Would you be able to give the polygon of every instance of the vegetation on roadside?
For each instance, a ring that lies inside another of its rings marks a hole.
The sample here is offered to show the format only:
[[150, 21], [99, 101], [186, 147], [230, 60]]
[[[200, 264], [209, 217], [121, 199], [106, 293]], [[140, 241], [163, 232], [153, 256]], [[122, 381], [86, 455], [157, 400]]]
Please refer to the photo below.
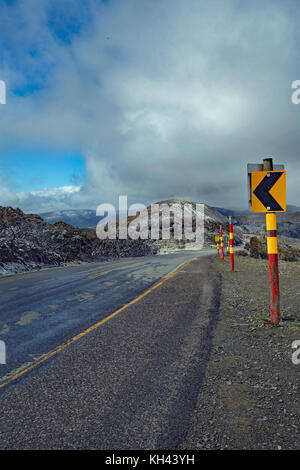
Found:
[[[249, 256], [253, 258], [261, 259], [265, 259], [268, 257], [267, 248], [267, 239], [263, 236], [258, 237], [253, 235], [248, 243], [245, 244], [244, 250], [237, 253], [241, 256]], [[279, 259], [286, 261], [300, 261], [300, 250], [282, 242], [278, 242], [278, 247]]]

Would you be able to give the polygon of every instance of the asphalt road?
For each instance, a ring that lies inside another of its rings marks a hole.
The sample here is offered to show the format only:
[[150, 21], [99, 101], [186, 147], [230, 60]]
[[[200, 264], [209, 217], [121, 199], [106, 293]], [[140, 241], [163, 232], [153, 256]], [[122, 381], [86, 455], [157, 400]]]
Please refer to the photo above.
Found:
[[4, 278], [0, 282], [1, 305], [0, 324], [0, 339], [6, 342], [7, 358], [6, 365], [0, 365], [2, 381], [42, 356], [136, 298], [186, 261], [199, 256], [154, 290], [113, 318], [0, 389], [0, 448], [16, 449], [78, 449], [82, 448], [101, 449], [178, 449], [185, 436], [209, 355], [211, 334], [218, 314], [219, 280], [211, 270], [211, 256], [215, 249], [198, 252], [140, 258], [54, 269]]
[[0, 340], [4, 341], [6, 346], [6, 365], [0, 364], [0, 384], [5, 376], [30, 363], [71, 338], [91, 325], [101, 320], [139, 295], [187, 260], [198, 255], [203, 255], [215, 250], [204, 250], [200, 252], [189, 252], [177, 254], [124, 259], [106, 262], [51, 269], [19, 275], [5, 277], [0, 280], [1, 307], [0, 312]]

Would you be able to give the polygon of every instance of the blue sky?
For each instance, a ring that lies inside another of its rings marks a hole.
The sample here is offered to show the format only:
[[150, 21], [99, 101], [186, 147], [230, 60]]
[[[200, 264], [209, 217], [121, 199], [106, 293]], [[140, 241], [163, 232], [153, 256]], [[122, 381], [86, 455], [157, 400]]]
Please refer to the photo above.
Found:
[[298, 183], [300, 166], [300, 107], [291, 103], [291, 83], [300, 78], [299, 53], [298, 0], [277, 0], [275, 9], [273, 0], [245, 2], [241, 0], [162, 0], [155, 2], [144, 0], [8, 0], [0, 2], [0, 79], [5, 81], [7, 89], [7, 105], [0, 105], [0, 205], [13, 205], [31, 213], [60, 209], [95, 208], [103, 202], [116, 203], [119, 195], [127, 195], [130, 202], [148, 203], [173, 197], [180, 197], [221, 207], [247, 208], [246, 164], [260, 162], [267, 154], [286, 166], [288, 203], [300, 206], [300, 188]]
[[45, 149], [24, 150], [13, 147], [2, 149], [0, 155], [0, 163], [2, 171], [8, 178], [8, 187], [13, 191], [31, 191], [49, 188], [53, 188], [77, 184], [81, 184], [85, 178], [85, 161], [83, 156], [78, 152], [55, 152]]
[[[22, 142], [13, 142], [4, 147], [0, 148], [0, 174], [6, 174], [9, 189], [13, 191], [33, 191], [48, 188], [53, 188], [83, 183], [85, 177], [85, 162], [84, 157], [79, 150], [66, 150], [54, 149], [47, 145], [30, 149], [30, 143], [22, 147]], [[48, 81], [51, 70], [55, 65], [55, 60], [48, 61], [43, 54], [42, 45], [39, 41], [30, 43], [21, 53], [34, 60], [35, 67], [31, 68], [30, 63], [19, 61], [20, 55], [18, 49], [18, 43], [12, 44], [10, 40], [18, 25], [23, 23], [24, 19], [21, 14], [6, 29], [5, 33], [2, 37], [2, 48], [6, 53], [1, 65], [5, 66], [5, 59], [12, 70], [21, 71], [23, 78], [21, 82], [11, 86], [7, 93], [13, 97], [38, 99], [39, 92], [50, 86]], [[88, 3], [80, 0], [72, 2], [77, 8], [68, 10], [67, 2], [46, 2], [48, 6], [47, 11], [43, 18], [43, 29], [48, 30], [54, 41], [58, 41], [65, 47], [71, 46], [73, 40], [91, 20]], [[21, 2], [17, 0], [4, 0], [7, 6], [12, 8], [9, 17], [13, 18], [13, 8], [18, 6]]]

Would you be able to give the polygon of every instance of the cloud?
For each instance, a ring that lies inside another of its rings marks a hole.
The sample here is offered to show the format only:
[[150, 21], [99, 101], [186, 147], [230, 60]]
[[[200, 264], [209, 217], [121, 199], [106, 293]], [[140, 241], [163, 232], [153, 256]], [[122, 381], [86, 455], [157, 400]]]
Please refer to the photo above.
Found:
[[67, 186], [49, 189], [44, 189], [36, 191], [21, 191], [13, 192], [6, 187], [0, 187], [0, 201], [6, 200], [6, 205], [14, 207], [22, 207], [25, 212], [36, 212], [40, 213], [44, 212], [68, 209], [71, 207], [80, 208], [85, 208], [81, 205], [78, 206], [78, 202], [82, 204], [84, 199], [81, 196], [82, 186]]
[[[19, 2], [6, 13], [10, 26], [6, 28], [4, 38], [10, 39], [18, 26], [19, 30], [2, 64], [3, 78], [7, 80], [9, 89], [36, 81], [43, 88], [24, 96], [8, 94], [8, 104], [0, 109], [0, 125], [3, 145], [14, 140], [29, 146], [44, 145], [59, 149], [79, 149], [86, 158], [86, 180], [78, 193], [53, 200], [57, 203], [95, 206], [103, 202], [117, 202], [119, 194], [126, 194], [131, 202], [150, 202], [177, 196], [221, 206], [247, 207], [246, 163], [261, 161], [263, 157], [271, 155], [276, 163], [284, 163], [288, 171], [288, 197], [290, 203], [298, 203], [300, 198], [298, 181], [300, 137], [299, 130], [300, 108], [291, 103], [291, 82], [300, 77], [297, 65], [299, 34], [296, 29], [295, 2], [262, 2], [180, 0], [153, 2], [137, 0], [102, 2], [86, 1], [87, 15], [80, 20], [81, 9], [72, 1], [60, 2], [67, 18], [65, 24], [49, 24], [49, 12], [54, 3], [30, 0], [30, 15], [28, 2]], [[19, 67], [14, 60], [14, 53], [21, 41], [23, 45]], [[40, 195], [30, 193], [31, 202], [36, 197], [36, 207], [44, 201]], [[68, 31], [61, 30], [69, 24]]]

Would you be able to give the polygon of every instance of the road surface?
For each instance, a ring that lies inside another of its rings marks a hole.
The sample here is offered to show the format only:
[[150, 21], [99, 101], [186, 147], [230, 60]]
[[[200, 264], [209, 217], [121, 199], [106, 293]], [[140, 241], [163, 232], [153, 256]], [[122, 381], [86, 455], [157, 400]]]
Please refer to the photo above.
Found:
[[[212, 249], [171, 255], [155, 256], [60, 268], [7, 277], [0, 280], [1, 307], [0, 339], [5, 341], [7, 354], [6, 365], [1, 365], [0, 402], [2, 413], [0, 420], [0, 448], [37, 449], [60, 448], [135, 449], [178, 448], [187, 431], [189, 419], [193, 410], [209, 354], [211, 333], [218, 313], [218, 280], [210, 270]], [[102, 320], [151, 288], [177, 268], [196, 256], [200, 257], [184, 266], [171, 278], [119, 314], [40, 363], [38, 359]], [[18, 377], [18, 371], [29, 370]]]

